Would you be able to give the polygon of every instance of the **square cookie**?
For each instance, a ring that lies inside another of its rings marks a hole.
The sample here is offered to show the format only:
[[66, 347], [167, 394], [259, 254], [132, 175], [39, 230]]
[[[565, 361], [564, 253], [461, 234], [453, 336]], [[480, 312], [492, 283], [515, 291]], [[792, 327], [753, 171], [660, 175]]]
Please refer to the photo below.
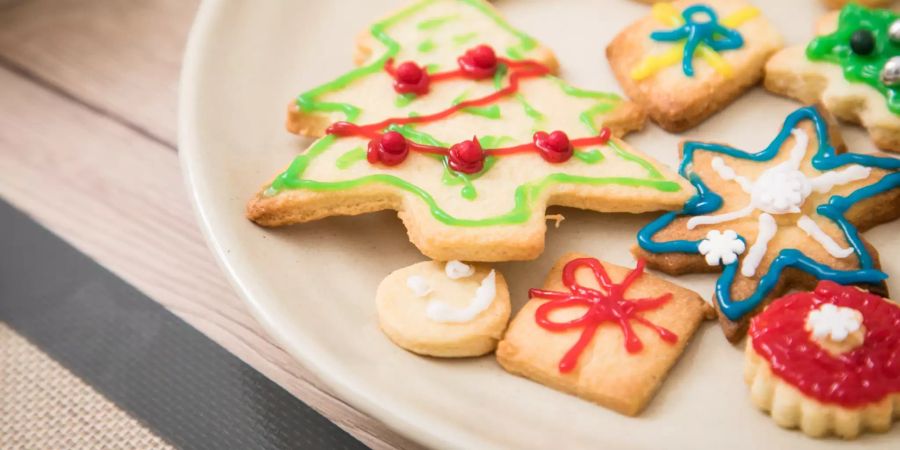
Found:
[[741, 0], [710, 0], [703, 3], [682, 0], [672, 3], [656, 3], [650, 14], [627, 27], [609, 44], [606, 51], [612, 70], [628, 96], [645, 108], [652, 119], [669, 132], [677, 132], [692, 128], [731, 102], [761, 79], [764, 65], [769, 56], [782, 47], [782, 38], [772, 24], [751, 3]]
[[[549, 273], [542, 289], [531, 289], [529, 300], [513, 320], [496, 353], [498, 361], [507, 371], [588, 400], [626, 415], [637, 415], [652, 397], [704, 318], [712, 316], [712, 309], [694, 292], [643, 272], [643, 263], [633, 270], [574, 253], [562, 257]], [[621, 322], [614, 320], [614, 316], [629, 317]]]

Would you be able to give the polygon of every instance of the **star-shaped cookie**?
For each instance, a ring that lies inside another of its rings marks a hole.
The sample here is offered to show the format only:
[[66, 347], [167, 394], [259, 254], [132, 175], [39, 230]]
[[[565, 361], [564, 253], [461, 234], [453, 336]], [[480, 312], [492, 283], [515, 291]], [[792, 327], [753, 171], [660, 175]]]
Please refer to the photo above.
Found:
[[559, 205], [610, 212], [638, 212], [678, 209], [693, 193], [693, 188], [673, 171], [636, 151], [615, 136], [642, 127], [645, 117], [640, 108], [612, 94], [578, 89], [551, 74], [556, 65], [551, 53], [530, 37], [510, 26], [489, 4], [481, 0], [421, 0], [374, 24], [359, 41], [362, 66], [303, 94], [289, 108], [288, 129], [294, 132], [321, 137], [250, 201], [246, 215], [262, 226], [279, 226], [337, 215], [352, 215], [387, 209], [397, 210], [408, 231], [411, 242], [434, 260], [503, 261], [535, 258], [543, 251], [546, 206]]
[[738, 340], [745, 333], [747, 321], [769, 301], [791, 288], [812, 289], [817, 279], [828, 279], [844, 284], [857, 284], [884, 295], [886, 274], [881, 272], [876, 251], [858, 235], [860, 230], [900, 217], [900, 159], [846, 152], [840, 136], [827, 113], [815, 107], [804, 107], [788, 116], [782, 129], [767, 148], [754, 153], [719, 144], [687, 142], [682, 145], [683, 159], [679, 171], [694, 184], [700, 193], [688, 202], [681, 213], [668, 213], [645, 227], [639, 234], [635, 255], [648, 261], [649, 265], [671, 274], [723, 270], [716, 286], [715, 302], [724, 331], [729, 339]]

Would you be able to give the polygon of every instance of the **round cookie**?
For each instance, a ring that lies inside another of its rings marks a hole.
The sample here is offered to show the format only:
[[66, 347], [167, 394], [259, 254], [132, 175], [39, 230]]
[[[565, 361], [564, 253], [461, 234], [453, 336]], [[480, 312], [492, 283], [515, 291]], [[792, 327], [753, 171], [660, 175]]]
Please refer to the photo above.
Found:
[[883, 432], [890, 428], [893, 421], [900, 417], [900, 307], [876, 295], [851, 286], [843, 286], [830, 281], [821, 281], [814, 292], [797, 293], [778, 299], [752, 321], [746, 351], [745, 380], [750, 388], [752, 402], [761, 409], [769, 412], [778, 425], [787, 428], [799, 428], [809, 436], [822, 437], [833, 434], [846, 439], [854, 438], [867, 430]]
[[381, 329], [396, 345], [418, 354], [440, 357], [467, 357], [484, 355], [493, 351], [506, 328], [511, 308], [507, 284], [502, 274], [485, 266], [471, 266], [458, 261], [442, 262], [429, 261], [419, 263], [394, 271], [381, 282], [376, 292], [376, 308]]

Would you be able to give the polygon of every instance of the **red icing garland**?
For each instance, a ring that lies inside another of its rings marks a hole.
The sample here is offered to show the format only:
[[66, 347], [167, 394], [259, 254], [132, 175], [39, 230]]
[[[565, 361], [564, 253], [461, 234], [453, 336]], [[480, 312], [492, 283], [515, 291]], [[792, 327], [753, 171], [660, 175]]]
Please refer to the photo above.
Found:
[[[881, 400], [891, 394], [900, 392], [900, 307], [876, 295], [829, 281], [820, 281], [814, 292], [790, 294], [775, 301], [752, 321], [749, 332], [755, 352], [771, 364], [772, 372], [805, 394], [824, 403], [834, 403], [847, 407], [859, 407]], [[836, 356], [821, 348], [804, 328], [808, 313], [825, 303], [856, 309], [862, 313], [865, 330], [864, 344], [848, 352]]]
[[[624, 295], [630, 285], [642, 275], [644, 268], [644, 260], [638, 260], [637, 265], [624, 279], [621, 283], [613, 283], [600, 261], [594, 258], [578, 258], [568, 262], [563, 269], [562, 280], [570, 292], [559, 292], [540, 289], [530, 289], [529, 298], [537, 297], [550, 300], [537, 308], [535, 318], [538, 325], [550, 331], [561, 332], [573, 328], [584, 328], [579, 339], [559, 362], [559, 372], [566, 373], [574, 369], [581, 354], [592, 339], [598, 327], [604, 323], [611, 322], [619, 326], [624, 336], [625, 349], [630, 353], [642, 351], [643, 345], [631, 326], [632, 320], [656, 331], [662, 340], [671, 343], [677, 342], [678, 337], [673, 332], [654, 324], [636, 313], [660, 308], [671, 299], [672, 293], [667, 293], [657, 298], [625, 299]], [[565, 322], [554, 322], [548, 317], [554, 310], [572, 307], [588, 308], [581, 317]], [[585, 287], [577, 283], [575, 273], [582, 265], [591, 268], [603, 291]]]

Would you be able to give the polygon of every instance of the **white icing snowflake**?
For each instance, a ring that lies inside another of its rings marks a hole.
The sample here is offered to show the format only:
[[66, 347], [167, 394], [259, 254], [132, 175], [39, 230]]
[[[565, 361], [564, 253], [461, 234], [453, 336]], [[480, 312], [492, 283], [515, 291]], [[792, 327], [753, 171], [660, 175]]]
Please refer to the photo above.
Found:
[[827, 303], [822, 305], [818, 308], [810, 311], [806, 321], [807, 326], [811, 331], [814, 338], [821, 339], [828, 337], [835, 342], [842, 342], [852, 333], [860, 329], [863, 317], [861, 313], [853, 308], [845, 307], [839, 307], [833, 304]]
[[736, 261], [739, 255], [743, 253], [745, 249], [745, 243], [740, 239], [735, 231], [729, 229], [722, 232], [715, 230], [710, 230], [707, 234], [705, 239], [701, 241], [698, 248], [700, 253], [705, 256], [706, 262], [711, 266], [732, 264]]
[[[758, 219], [758, 235], [742, 261], [741, 272], [746, 277], [753, 277], [766, 252], [769, 243], [778, 232], [778, 225], [773, 215], [800, 213], [804, 203], [812, 192], [825, 193], [838, 186], [866, 178], [872, 173], [870, 168], [854, 164], [839, 170], [831, 170], [810, 178], [799, 169], [806, 152], [809, 141], [808, 134], [795, 128], [792, 132], [795, 144], [786, 161], [766, 169], [753, 181], [739, 175], [720, 157], [714, 157], [711, 162], [712, 169], [723, 179], [736, 182], [750, 197], [750, 201], [744, 208], [720, 214], [695, 216], [686, 223], [689, 230], [701, 225], [710, 225], [723, 223], [749, 216], [756, 211], [760, 211]], [[837, 258], [845, 258], [853, 253], [853, 248], [843, 248], [818, 226], [814, 220], [804, 214], [797, 219], [797, 226], [818, 243], [831, 255]]]

